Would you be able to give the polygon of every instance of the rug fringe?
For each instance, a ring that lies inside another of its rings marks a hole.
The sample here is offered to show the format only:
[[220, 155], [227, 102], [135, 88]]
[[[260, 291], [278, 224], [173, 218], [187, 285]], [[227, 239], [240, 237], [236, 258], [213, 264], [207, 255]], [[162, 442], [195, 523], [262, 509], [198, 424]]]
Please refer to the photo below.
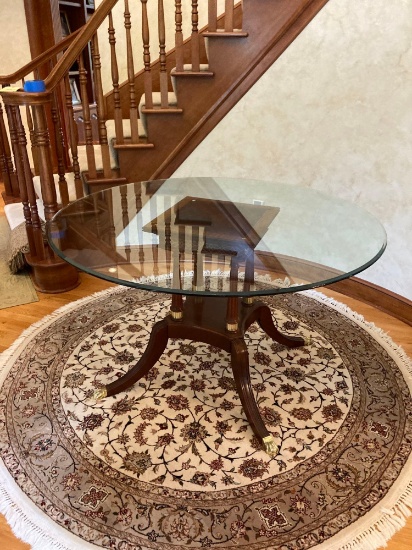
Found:
[[404, 494], [400, 497], [398, 503], [391, 509], [381, 508], [379, 512], [383, 515], [371, 526], [360, 533], [350, 542], [346, 542], [343, 546], [339, 546], [337, 550], [376, 550], [381, 547], [385, 547], [387, 543], [399, 530], [405, 526], [407, 520], [412, 514], [412, 481], [406, 489]]
[[[63, 534], [67, 541], [65, 545], [58, 540], [63, 538], [63, 535], [58, 535], [56, 531], [61, 528], [56, 524], [52, 523], [47, 516], [41, 517], [42, 512], [36, 508], [33, 509], [34, 506], [20, 490], [6, 471], [3, 465], [3, 471], [0, 470], [0, 513], [4, 516], [14, 535], [22, 541], [30, 545], [33, 550], [94, 550], [99, 547], [90, 544], [83, 541], [79, 544], [77, 540], [68, 532]], [[29, 510], [30, 516], [22, 510], [21, 503]], [[13, 483], [13, 489], [9, 486]], [[16, 495], [18, 491], [21, 495]], [[9, 479], [4, 478], [7, 475]]]
[[372, 322], [367, 321], [362, 315], [354, 311], [347, 305], [316, 290], [305, 290], [302, 293], [320, 302], [322, 302], [342, 313], [344, 313], [353, 320], [360, 326], [368, 331], [372, 336], [379, 337], [387, 351], [395, 352], [402, 362], [403, 372], [409, 375], [407, 380], [411, 387], [412, 367], [412, 360], [402, 347], [395, 343], [388, 333], [378, 327]]

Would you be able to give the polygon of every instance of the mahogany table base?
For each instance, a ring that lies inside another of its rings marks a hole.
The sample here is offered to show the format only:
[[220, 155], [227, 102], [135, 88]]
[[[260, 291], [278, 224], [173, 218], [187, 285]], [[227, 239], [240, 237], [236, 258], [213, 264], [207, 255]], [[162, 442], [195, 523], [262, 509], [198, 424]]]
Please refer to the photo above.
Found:
[[[179, 338], [202, 342], [222, 349], [231, 354], [231, 365], [236, 386], [246, 416], [254, 432], [262, 441], [265, 450], [270, 456], [274, 456], [279, 452], [274, 439], [265, 426], [261, 416], [253, 393], [250, 376], [248, 352], [244, 334], [252, 323], [257, 322], [267, 335], [277, 342], [290, 348], [303, 346], [306, 342], [303, 338], [283, 335], [274, 325], [269, 307], [261, 301], [243, 303], [238, 297], [198, 297], [188, 296], [183, 303], [181, 296], [176, 297], [180, 305], [180, 312], [172, 304], [172, 311], [162, 320], [156, 323], [153, 327], [147, 347], [140, 359], [125, 375], [95, 392], [96, 399], [114, 395], [127, 389], [143, 377], [160, 358], [166, 347], [169, 338]], [[237, 322], [233, 323], [233, 311], [237, 316]]]

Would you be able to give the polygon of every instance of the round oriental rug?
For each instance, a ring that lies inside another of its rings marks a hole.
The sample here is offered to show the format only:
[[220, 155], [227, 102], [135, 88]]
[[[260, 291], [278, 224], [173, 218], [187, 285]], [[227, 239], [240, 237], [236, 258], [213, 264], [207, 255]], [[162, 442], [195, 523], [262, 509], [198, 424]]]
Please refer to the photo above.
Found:
[[267, 298], [279, 330], [311, 338], [309, 345], [292, 351], [273, 342], [254, 324], [247, 333], [253, 386], [262, 415], [280, 450], [273, 459], [266, 454], [245, 419], [232, 379], [228, 354], [206, 344], [171, 339], [164, 354], [147, 376], [126, 392], [95, 402], [93, 392], [127, 371], [144, 350], [153, 323], [164, 316], [170, 304], [166, 296], [118, 287], [69, 305], [29, 329], [1, 358], [2, 384], [0, 395], [0, 508], [19, 535], [36, 549], [58, 548], [74, 550], [100, 547], [122, 550], [178, 550], [200, 548], [264, 550], [329, 549], [376, 549], [401, 527], [412, 508], [411, 443], [412, 439], [411, 362], [383, 333], [344, 307], [313, 291]]

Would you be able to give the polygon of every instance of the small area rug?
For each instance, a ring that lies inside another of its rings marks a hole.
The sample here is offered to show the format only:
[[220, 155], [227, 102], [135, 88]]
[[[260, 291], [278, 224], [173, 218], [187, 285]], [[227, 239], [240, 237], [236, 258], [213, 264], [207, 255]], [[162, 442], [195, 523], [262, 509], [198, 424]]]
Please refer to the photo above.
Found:
[[118, 287], [69, 305], [33, 326], [1, 357], [0, 426], [0, 508], [17, 534], [38, 550], [105, 548], [121, 550], [178, 550], [201, 548], [263, 550], [339, 550], [379, 548], [403, 525], [412, 508], [412, 438], [411, 361], [386, 335], [351, 311], [313, 291], [265, 298], [281, 331], [311, 338], [307, 346], [291, 351], [271, 341], [256, 325], [247, 334], [254, 391], [262, 414], [280, 449], [272, 459], [262, 450], [243, 413], [231, 375], [228, 354], [208, 345], [172, 339], [157, 365], [129, 391], [96, 403], [92, 392], [127, 371], [144, 349], [153, 323], [164, 316], [170, 304], [166, 296]]
[[8, 262], [9, 253], [8, 252], [8, 247], [10, 236], [10, 231], [7, 220], [4, 216], [0, 216], [0, 309], [7, 308], [38, 301], [38, 297], [30, 278], [27, 272], [23, 271], [13, 274], [10, 269]]

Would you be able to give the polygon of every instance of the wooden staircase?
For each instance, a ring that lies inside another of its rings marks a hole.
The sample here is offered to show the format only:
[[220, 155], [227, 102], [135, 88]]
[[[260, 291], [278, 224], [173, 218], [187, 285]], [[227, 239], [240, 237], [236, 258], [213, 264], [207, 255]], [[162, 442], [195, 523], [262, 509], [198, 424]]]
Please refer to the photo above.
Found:
[[[44, 216], [48, 221], [61, 206], [87, 193], [125, 183], [170, 177], [179, 166], [206, 136], [275, 61], [325, 4], [328, 0], [244, 0], [235, 4], [233, 0], [225, 0], [223, 12], [218, 14], [218, 0], [208, 0], [206, 19], [200, 26], [197, 1], [167, 3], [159, 0], [155, 23], [149, 19], [146, 0], [141, 0], [141, 31], [132, 34], [129, 0], [103, 0], [84, 28], [12, 75], [0, 77], [2, 87], [24, 80], [41, 63], [50, 63], [50, 74], [45, 80], [46, 92], [30, 93], [3, 88], [0, 92], [7, 120], [0, 109], [0, 167], [5, 185], [5, 202], [22, 201], [22, 218], [26, 222], [30, 251], [29, 258], [38, 290], [57, 292], [53, 263], [59, 264], [42, 239], [36, 197], [40, 198], [44, 206]], [[69, 69], [77, 59], [79, 64], [85, 140], [79, 143], [69, 84]], [[82, 59], [87, 48], [92, 54], [98, 140], [93, 136], [86, 74]], [[113, 8], [124, 1], [125, 8], [124, 27], [126, 51], [120, 53], [116, 47], [117, 26], [112, 13]], [[174, 17], [174, 46], [166, 52], [165, 21]], [[159, 58], [153, 61], [150, 55], [150, 30], [158, 28]], [[139, 71], [131, 43], [140, 33], [142, 37], [142, 66]], [[101, 58], [101, 28], [108, 28], [108, 44], [105, 58]], [[119, 57], [126, 59], [127, 80], [119, 82]], [[103, 69], [110, 71], [111, 91], [103, 93]], [[183, 33], [184, 15], [182, 5], [191, 8], [186, 10], [191, 31], [187, 37]], [[26, 133], [30, 135], [32, 161], [28, 155]], [[48, 275], [41, 274], [42, 266], [47, 266]], [[72, 283], [66, 281], [64, 291]]]
[[142, 109], [147, 120], [148, 136], [155, 147], [137, 150], [131, 145], [118, 148], [120, 171], [131, 181], [170, 177], [179, 166], [206, 136], [273, 63], [326, 2], [322, 0], [316, 2], [296, 0], [283, 0], [274, 2], [270, 0], [243, 2], [243, 7], [239, 4], [235, 12], [235, 27], [243, 30], [201, 32], [207, 43], [207, 71], [172, 71], [178, 108], [174, 110], [158, 109]]

